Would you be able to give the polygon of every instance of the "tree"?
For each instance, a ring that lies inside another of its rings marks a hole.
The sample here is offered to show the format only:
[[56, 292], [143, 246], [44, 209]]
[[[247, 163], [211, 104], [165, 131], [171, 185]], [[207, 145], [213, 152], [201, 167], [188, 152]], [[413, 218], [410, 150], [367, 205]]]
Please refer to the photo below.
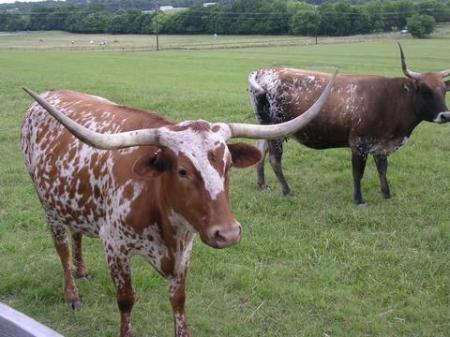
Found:
[[370, 23], [371, 28], [370, 30], [374, 32], [380, 32], [385, 30], [386, 26], [385, 17], [383, 8], [383, 4], [381, 1], [377, 0], [372, 0], [374, 1], [370, 1], [363, 5], [364, 11], [368, 16]]
[[320, 17], [317, 8], [313, 5], [302, 2], [297, 3], [293, 3], [289, 5], [288, 11], [293, 14], [291, 15], [289, 32], [293, 34], [308, 35], [316, 35], [320, 22]]
[[88, 33], [101, 33], [105, 32], [108, 25], [109, 15], [105, 12], [94, 12], [96, 13], [91, 13], [85, 16], [81, 19], [80, 30], [81, 32]]
[[320, 22], [318, 31], [319, 35], [327, 35], [332, 36], [337, 35], [337, 30], [336, 28], [338, 24], [337, 17], [334, 6], [332, 3], [325, 2], [318, 7]]
[[399, 14], [397, 15], [396, 16], [397, 23], [396, 25], [398, 29], [404, 29], [407, 25], [407, 19], [410, 15], [411, 11], [415, 10], [415, 8], [416, 4], [410, 0], [399, 0], [399, 1], [392, 4], [395, 6], [395, 11]]
[[436, 23], [435, 19], [432, 16], [420, 14], [416, 14], [412, 16], [407, 20], [408, 29], [412, 36], [418, 38], [423, 38], [432, 33], [435, 27]]

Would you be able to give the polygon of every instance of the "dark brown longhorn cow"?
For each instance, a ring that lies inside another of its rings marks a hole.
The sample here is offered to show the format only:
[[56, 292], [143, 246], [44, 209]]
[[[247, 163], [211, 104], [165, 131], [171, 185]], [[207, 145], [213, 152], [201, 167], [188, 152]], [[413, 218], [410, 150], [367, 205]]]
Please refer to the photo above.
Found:
[[244, 144], [226, 144], [230, 138], [276, 138], [288, 135], [305, 125], [316, 116], [330, 93], [334, 78], [320, 97], [305, 114], [285, 124], [266, 126], [231, 123], [210, 123], [202, 120], [173, 123], [156, 114], [118, 105], [103, 98], [70, 91], [53, 91], [38, 95], [26, 89], [38, 103], [31, 104], [22, 127], [22, 149], [27, 167], [45, 211], [55, 246], [64, 270], [64, 300], [74, 309], [80, 308], [80, 299], [72, 274], [71, 255], [66, 230], [71, 232], [73, 260], [77, 278], [87, 274], [81, 250], [83, 234], [100, 238], [104, 246], [111, 275], [117, 291], [117, 301], [121, 316], [120, 337], [131, 337], [131, 311], [135, 301], [128, 260], [134, 255], [142, 255], [170, 284], [170, 296], [175, 322], [175, 336], [190, 337], [185, 316], [185, 281], [194, 236], [197, 232], [203, 242], [214, 248], [225, 248], [240, 241], [243, 227], [234, 217], [229, 205], [229, 172], [231, 166], [243, 168], [254, 164], [262, 158], [257, 148]]
[[[450, 75], [450, 70], [439, 72], [418, 73], [408, 70], [400, 44], [402, 70], [407, 78], [388, 78], [379, 76], [357, 75], [339, 76], [329, 99], [317, 118], [306, 127], [290, 136], [310, 148], [319, 149], [350, 147], [352, 154], [352, 162], [354, 185], [354, 202], [359, 205], [365, 205], [361, 190], [361, 183], [368, 154], [373, 155], [380, 178], [382, 195], [386, 198], [391, 196], [386, 174], [388, 165], [387, 156], [405, 143], [416, 126], [422, 121], [441, 123], [450, 122], [450, 113], [446, 107], [445, 98], [446, 92], [450, 90], [450, 81], [443, 80]], [[318, 96], [329, 79], [329, 75], [323, 73], [287, 68], [264, 68], [249, 74], [249, 91], [253, 107], [260, 124], [274, 124], [290, 120], [302, 114], [306, 109]], [[283, 148], [282, 138], [268, 141], [259, 141], [258, 146], [264, 155], [257, 167], [257, 182], [260, 188], [266, 188], [264, 173], [264, 157], [268, 150], [269, 160], [286, 196], [291, 190], [283, 174], [281, 163]]]

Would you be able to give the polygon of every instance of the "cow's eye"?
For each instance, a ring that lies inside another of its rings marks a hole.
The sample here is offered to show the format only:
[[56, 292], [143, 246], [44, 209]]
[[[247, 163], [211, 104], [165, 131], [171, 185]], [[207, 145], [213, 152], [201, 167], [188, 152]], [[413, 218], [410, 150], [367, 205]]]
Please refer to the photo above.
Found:
[[187, 170], [183, 169], [181, 169], [178, 171], [178, 175], [181, 177], [187, 177]]

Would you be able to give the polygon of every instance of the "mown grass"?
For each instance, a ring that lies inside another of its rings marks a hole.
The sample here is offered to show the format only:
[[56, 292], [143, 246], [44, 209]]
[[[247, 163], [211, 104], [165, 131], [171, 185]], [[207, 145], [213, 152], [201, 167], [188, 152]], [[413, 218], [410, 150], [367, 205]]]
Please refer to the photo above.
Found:
[[[271, 192], [260, 192], [256, 189], [254, 169], [234, 170], [231, 181], [233, 210], [244, 227], [244, 237], [240, 245], [226, 250], [213, 250], [196, 239], [190, 270], [187, 304], [188, 317], [194, 336], [309, 336], [449, 337], [450, 327], [450, 213], [449, 206], [450, 176], [448, 154], [450, 150], [449, 127], [423, 123], [418, 127], [408, 145], [390, 157], [389, 176], [394, 197], [387, 201], [382, 199], [373, 162], [369, 162], [363, 186], [369, 208], [356, 208], [351, 201], [352, 184], [349, 154], [346, 149], [315, 151], [307, 149], [291, 141], [286, 144], [284, 164], [286, 176], [296, 193], [292, 198], [284, 198], [271, 171], [267, 168]], [[254, 121], [246, 91], [246, 75], [256, 67], [281, 65], [331, 71], [338, 66], [343, 73], [364, 73], [401, 76], [398, 48], [390, 39], [363, 43], [294, 47], [137, 53], [54, 51], [0, 50], [0, 300], [34, 317], [69, 337], [117, 336], [119, 322], [114, 293], [100, 243], [96, 240], [86, 240], [85, 248], [88, 267], [94, 275], [94, 280], [78, 282], [83, 304], [81, 312], [71, 312], [63, 303], [61, 267], [47, 230], [42, 211], [30, 180], [25, 171], [19, 147], [20, 124], [30, 100], [20, 89], [24, 84], [37, 91], [55, 88], [66, 88], [93, 93], [132, 106], [155, 110], [175, 120], [204, 118], [213, 121]], [[133, 263], [134, 284], [139, 299], [135, 307], [133, 321], [136, 336], [172, 336], [173, 328], [166, 282], [145, 263], [137, 258]], [[441, 70], [450, 67], [448, 35], [438, 39], [402, 41], [410, 64], [415, 71]]]

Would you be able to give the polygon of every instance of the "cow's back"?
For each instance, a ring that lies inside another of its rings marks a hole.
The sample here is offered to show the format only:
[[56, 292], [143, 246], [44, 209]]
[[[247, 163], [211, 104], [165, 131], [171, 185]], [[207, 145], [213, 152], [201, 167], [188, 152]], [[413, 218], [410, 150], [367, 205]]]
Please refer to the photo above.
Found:
[[[38, 194], [50, 221], [59, 221], [87, 234], [98, 235], [100, 227], [104, 221], [110, 200], [106, 194], [118, 184], [126, 184], [128, 177], [119, 177], [113, 169], [117, 162], [132, 157], [136, 149], [129, 149], [109, 151], [95, 149], [79, 141], [37, 103], [33, 103], [27, 113], [22, 128], [21, 144], [27, 168], [34, 182]], [[55, 91], [42, 94], [46, 100], [75, 121], [95, 131], [106, 133], [113, 133], [168, 125], [168, 121], [154, 114], [121, 106], [99, 97], [70, 91]]]

